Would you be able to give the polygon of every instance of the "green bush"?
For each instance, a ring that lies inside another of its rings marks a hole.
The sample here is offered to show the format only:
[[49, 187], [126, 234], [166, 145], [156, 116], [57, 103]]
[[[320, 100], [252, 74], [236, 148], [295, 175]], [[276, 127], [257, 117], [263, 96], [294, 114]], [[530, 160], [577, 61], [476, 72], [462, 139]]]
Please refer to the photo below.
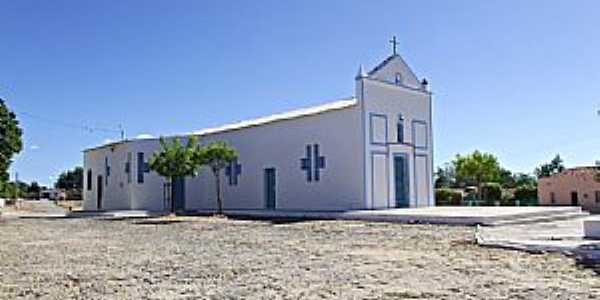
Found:
[[435, 189], [435, 193], [436, 205], [444, 206], [445, 205], [452, 205], [457, 206], [462, 204], [462, 194], [461, 192], [446, 188]]
[[515, 189], [514, 196], [515, 200], [519, 200], [522, 205], [533, 204], [537, 203], [538, 197], [537, 189], [535, 186], [525, 185], [524, 186], [520, 186]]
[[482, 187], [482, 196], [486, 203], [491, 204], [502, 199], [502, 188], [500, 184], [496, 183], [485, 183]]

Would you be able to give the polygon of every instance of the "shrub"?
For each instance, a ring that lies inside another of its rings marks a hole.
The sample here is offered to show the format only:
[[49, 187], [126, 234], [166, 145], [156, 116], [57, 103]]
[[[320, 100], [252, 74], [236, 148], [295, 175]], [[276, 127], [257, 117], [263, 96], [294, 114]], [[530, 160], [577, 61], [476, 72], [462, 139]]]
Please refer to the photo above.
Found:
[[515, 206], [516, 202], [515, 204], [514, 194], [512, 189], [503, 189], [502, 193], [502, 197], [500, 202], [502, 206]]
[[515, 189], [514, 196], [515, 200], [519, 200], [523, 204], [532, 202], [537, 203], [537, 197], [538, 197], [537, 193], [537, 189], [535, 186], [525, 185], [524, 186], [520, 186]]
[[485, 183], [482, 187], [482, 197], [485, 202], [491, 204], [502, 199], [502, 189], [500, 184], [496, 183]]
[[461, 205], [462, 201], [462, 193], [459, 191], [454, 190], [446, 188], [435, 189], [435, 193], [436, 205]]

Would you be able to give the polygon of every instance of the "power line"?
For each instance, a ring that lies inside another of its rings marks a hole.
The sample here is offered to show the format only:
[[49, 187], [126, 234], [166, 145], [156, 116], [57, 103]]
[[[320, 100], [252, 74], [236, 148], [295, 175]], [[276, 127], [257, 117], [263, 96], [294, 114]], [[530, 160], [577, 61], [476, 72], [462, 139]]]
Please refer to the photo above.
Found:
[[115, 129], [95, 126], [91, 126], [83, 124], [79, 124], [61, 121], [41, 116], [24, 111], [20, 110], [12, 110], [19, 116], [25, 116], [29, 118], [38, 120], [53, 125], [71, 129], [80, 130], [91, 133], [98, 132], [115, 133], [119, 133], [124, 140], [124, 130], [121, 124], [117, 127], [120, 129]]

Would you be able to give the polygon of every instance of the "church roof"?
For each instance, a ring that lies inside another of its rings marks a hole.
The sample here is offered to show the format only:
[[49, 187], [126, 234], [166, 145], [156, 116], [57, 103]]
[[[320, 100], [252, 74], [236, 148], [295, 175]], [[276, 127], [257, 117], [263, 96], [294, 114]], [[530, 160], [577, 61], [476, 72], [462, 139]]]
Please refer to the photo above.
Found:
[[287, 120], [310, 116], [351, 107], [357, 104], [356, 98], [352, 97], [309, 107], [290, 111], [242, 121], [211, 128], [203, 129], [190, 133], [196, 135], [206, 135], [241, 129], [251, 127], [262, 125], [279, 121]]
[[[231, 123], [216, 127], [202, 129], [184, 134], [171, 135], [171, 137], [194, 135], [200, 136], [220, 133], [242, 129], [257, 126], [263, 125], [280, 121], [295, 119], [303, 117], [311, 116], [352, 107], [358, 103], [356, 98], [351, 97], [329, 102], [318, 105], [270, 115], [262, 117]], [[83, 151], [85, 152], [134, 141], [145, 140], [156, 140], [159, 138], [153, 138], [145, 137], [143, 138], [135, 138], [122, 141], [111, 142], [95, 147], [91, 147]]]

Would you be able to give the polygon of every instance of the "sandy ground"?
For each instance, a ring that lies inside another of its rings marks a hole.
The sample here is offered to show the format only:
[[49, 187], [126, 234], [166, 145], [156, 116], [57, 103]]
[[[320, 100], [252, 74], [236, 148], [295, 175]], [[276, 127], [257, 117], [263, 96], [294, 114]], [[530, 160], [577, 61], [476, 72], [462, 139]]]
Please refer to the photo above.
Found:
[[318, 222], [278, 223], [196, 217], [175, 219], [179, 222], [163, 222], [164, 219], [138, 220], [74, 219], [40, 220], [11, 220], [0, 222], [0, 299], [31, 298], [60, 299], [72, 298], [91, 299], [366, 299], [600, 299], [600, 278], [591, 270], [577, 267], [572, 260], [557, 254], [533, 255], [519, 252], [477, 247], [472, 241], [474, 228], [459, 227], [330, 221]]

